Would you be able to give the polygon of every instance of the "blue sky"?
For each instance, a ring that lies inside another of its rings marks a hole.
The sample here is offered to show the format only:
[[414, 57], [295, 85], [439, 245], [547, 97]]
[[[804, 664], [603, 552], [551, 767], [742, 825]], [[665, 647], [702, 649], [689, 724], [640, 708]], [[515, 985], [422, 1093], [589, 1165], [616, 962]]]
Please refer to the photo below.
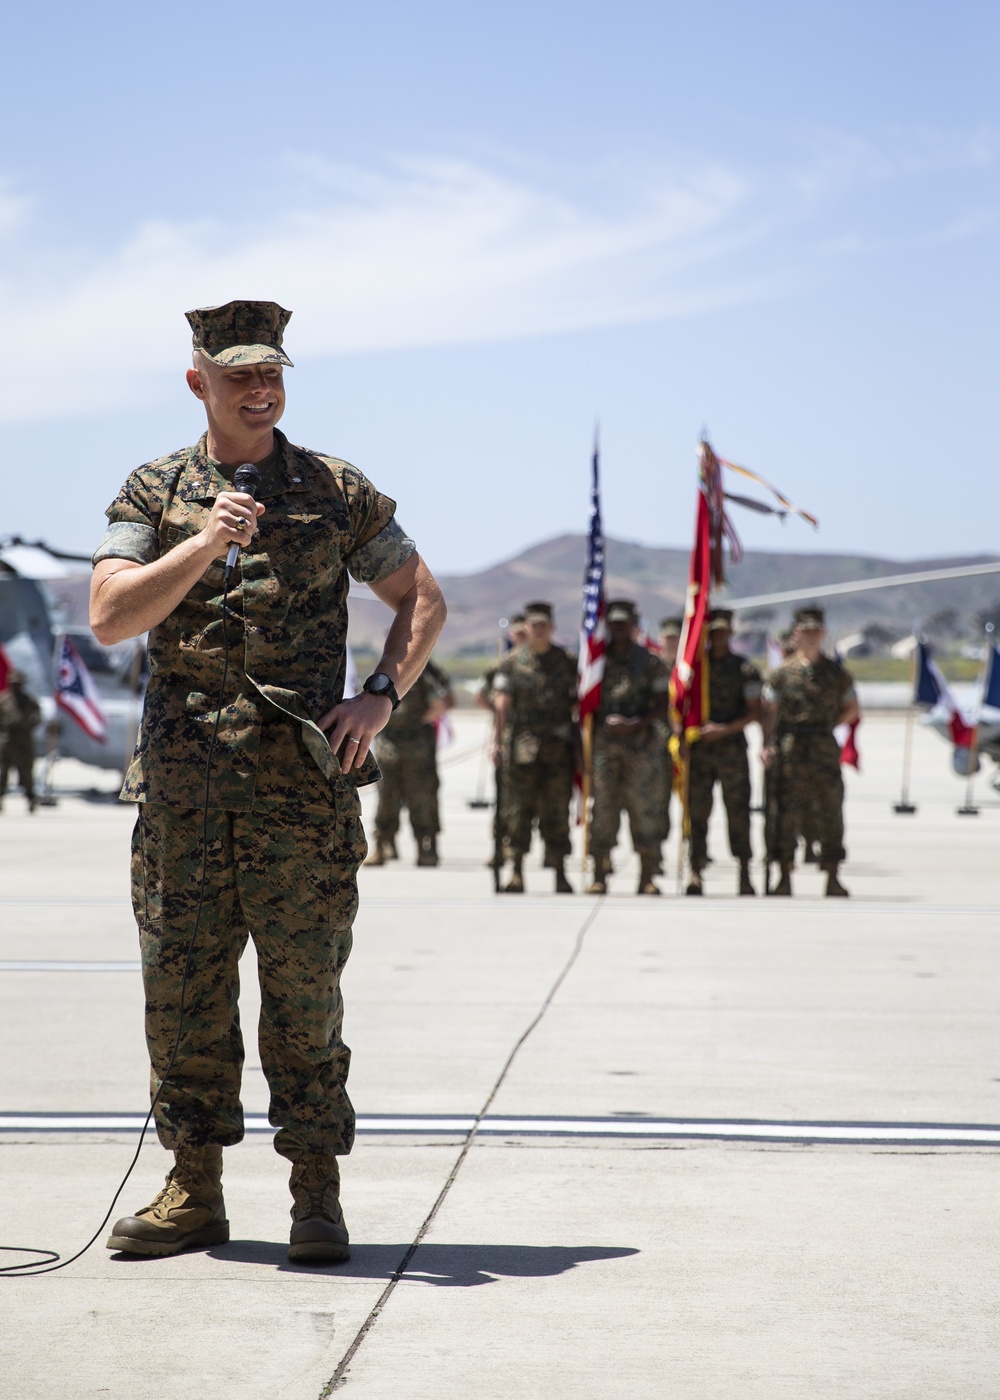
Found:
[[4, 314], [0, 447], [4, 481], [0, 529], [87, 551], [102, 533], [102, 511], [131, 467], [198, 437], [200, 408], [182, 383], [190, 346], [183, 310], [240, 296], [273, 297], [293, 309], [285, 429], [295, 441], [349, 458], [399, 501], [399, 517], [439, 572], [471, 570], [586, 522], [589, 448], [595, 418], [601, 421], [608, 533], [654, 544], [686, 544], [693, 514], [695, 440], [705, 424], [719, 452], [764, 474], [820, 518], [821, 530], [739, 515], [747, 547], [858, 551], [903, 558], [995, 550], [998, 205], [1000, 9], [985, 3], [595, 3], [312, 3], [98, 4], [40, 4], [8, 16], [0, 167], [0, 298]]

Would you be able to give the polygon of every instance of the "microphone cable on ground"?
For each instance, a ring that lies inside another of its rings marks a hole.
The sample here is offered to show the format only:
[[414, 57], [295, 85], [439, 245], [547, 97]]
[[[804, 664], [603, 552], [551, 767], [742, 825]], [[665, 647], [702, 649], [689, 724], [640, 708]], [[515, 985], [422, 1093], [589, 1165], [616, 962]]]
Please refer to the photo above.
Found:
[[0, 1266], [0, 1277], [33, 1277], [63, 1269], [83, 1256], [101, 1236], [138, 1161], [149, 1124], [175, 1063], [182, 1037], [186, 994], [193, 954], [203, 910], [207, 872], [207, 854], [211, 769], [224, 700], [229, 668], [228, 615], [228, 597], [231, 567], [227, 567], [224, 576], [222, 604], [224, 666], [205, 770], [205, 791], [202, 819], [202, 855], [198, 902], [194, 924], [187, 948], [180, 989], [177, 1031], [167, 1066], [143, 1124], [134, 1156], [112, 1199], [105, 1215], [94, 1233], [84, 1246], [69, 1258], [62, 1259], [57, 1252], [35, 1248], [0, 1245], [0, 1252], [14, 1252], [45, 1256], [40, 1260], [29, 1260], [20, 1264]]

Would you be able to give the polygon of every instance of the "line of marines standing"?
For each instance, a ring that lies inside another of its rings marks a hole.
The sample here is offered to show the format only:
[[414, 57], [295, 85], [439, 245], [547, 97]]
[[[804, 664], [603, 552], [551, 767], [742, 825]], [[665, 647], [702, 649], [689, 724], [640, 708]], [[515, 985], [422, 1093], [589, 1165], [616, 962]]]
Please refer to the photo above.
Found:
[[[663, 845], [671, 831], [671, 798], [684, 792], [687, 810], [688, 895], [700, 897], [709, 861], [708, 830], [717, 786], [725, 806], [730, 852], [739, 865], [737, 894], [752, 897], [752, 785], [746, 731], [754, 723], [762, 727], [765, 893], [788, 896], [799, 839], [805, 842], [804, 861], [818, 863], [827, 875], [826, 894], [846, 896], [838, 871], [843, 859], [843, 782], [835, 728], [858, 716], [853, 680], [841, 663], [823, 654], [824, 618], [819, 608], [801, 608], [782, 639], [783, 661], [764, 681], [755, 664], [732, 649], [733, 613], [715, 608], [708, 617], [709, 715], [695, 742], [685, 743], [670, 707], [670, 679], [682, 628], [680, 616], [662, 619], [656, 650], [639, 641], [639, 614], [632, 600], [615, 600], [607, 606], [608, 637], [600, 705], [594, 716], [589, 843], [592, 871], [587, 893], [606, 893], [623, 813], [640, 866], [637, 894], [659, 896]], [[492, 755], [499, 777], [493, 860], [510, 865], [504, 892], [525, 892], [524, 863], [537, 828], [556, 893], [574, 893], [567, 874], [575, 778], [583, 767], [577, 713], [577, 660], [556, 642], [552, 605], [535, 601], [509, 623], [510, 652], [486, 674], [478, 703], [494, 713]], [[436, 723], [454, 702], [447, 676], [431, 662], [377, 741], [376, 754], [383, 773], [370, 864], [381, 865], [395, 858], [401, 808], [408, 807], [420, 866], [437, 866], [439, 833]]]
[[[853, 680], [840, 662], [823, 655], [824, 618], [819, 608], [798, 610], [782, 663], [764, 682], [755, 664], [732, 651], [733, 615], [728, 609], [714, 609], [708, 618], [709, 716], [695, 742], [685, 745], [670, 714], [669, 683], [683, 620], [663, 619], [658, 653], [638, 641], [639, 619], [635, 603], [618, 599], [607, 606], [608, 639], [601, 702], [594, 719], [590, 837], [592, 876], [587, 893], [606, 893], [623, 812], [628, 815], [632, 844], [641, 864], [637, 894], [660, 895], [655, 877], [663, 873], [662, 847], [669, 834], [671, 793], [686, 785], [690, 874], [686, 893], [701, 896], [708, 854], [708, 828], [717, 784], [726, 809], [730, 851], [739, 864], [738, 894], [752, 896], [751, 785], [746, 729], [756, 722], [763, 729], [766, 893], [789, 895], [798, 840], [805, 836], [808, 851], [818, 844], [818, 862], [827, 873], [827, 896], [847, 895], [837, 875], [843, 859], [843, 782], [835, 728], [858, 717]], [[525, 613], [526, 637], [490, 675], [488, 702], [495, 716], [493, 759], [500, 767], [502, 848], [511, 868], [505, 892], [524, 892], [524, 862], [536, 824], [544, 846], [544, 865], [554, 870], [556, 893], [572, 893], [564, 865], [569, 854], [574, 772], [581, 770], [576, 709], [576, 658], [553, 641], [554, 619], [549, 603], [531, 603]], [[778, 883], [770, 889], [771, 865], [779, 867]]]

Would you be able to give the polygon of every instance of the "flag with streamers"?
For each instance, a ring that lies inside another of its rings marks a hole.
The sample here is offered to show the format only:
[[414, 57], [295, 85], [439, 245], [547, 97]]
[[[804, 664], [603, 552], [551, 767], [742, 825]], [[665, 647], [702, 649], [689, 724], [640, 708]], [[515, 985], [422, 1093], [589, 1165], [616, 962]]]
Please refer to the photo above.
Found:
[[57, 671], [55, 700], [58, 707], [70, 715], [89, 737], [99, 742], [105, 742], [107, 731], [107, 718], [96, 686], [81, 656], [67, 636], [62, 637]]
[[697, 737], [697, 732], [708, 717], [708, 669], [705, 657], [705, 625], [709, 608], [712, 576], [711, 508], [706, 491], [702, 488], [698, 493], [694, 544], [690, 558], [689, 578], [684, 615], [676, 662], [671, 680], [672, 709], [679, 728], [688, 741]]
[[606, 646], [605, 597], [604, 588], [605, 546], [600, 505], [599, 468], [599, 449], [595, 440], [592, 462], [592, 485], [586, 568], [583, 589], [583, 610], [578, 665], [578, 689], [580, 721], [595, 712], [600, 704]]

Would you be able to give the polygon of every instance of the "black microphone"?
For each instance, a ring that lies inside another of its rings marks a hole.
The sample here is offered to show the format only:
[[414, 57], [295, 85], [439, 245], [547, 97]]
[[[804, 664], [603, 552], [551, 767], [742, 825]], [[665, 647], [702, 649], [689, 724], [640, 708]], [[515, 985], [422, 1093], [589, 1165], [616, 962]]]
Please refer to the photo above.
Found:
[[[253, 464], [246, 463], [239, 466], [234, 475], [233, 486], [235, 491], [247, 494], [253, 499], [262, 482], [262, 477], [257, 467]], [[233, 541], [227, 555], [225, 567], [225, 576], [227, 583], [237, 560], [240, 546], [238, 542]]]

